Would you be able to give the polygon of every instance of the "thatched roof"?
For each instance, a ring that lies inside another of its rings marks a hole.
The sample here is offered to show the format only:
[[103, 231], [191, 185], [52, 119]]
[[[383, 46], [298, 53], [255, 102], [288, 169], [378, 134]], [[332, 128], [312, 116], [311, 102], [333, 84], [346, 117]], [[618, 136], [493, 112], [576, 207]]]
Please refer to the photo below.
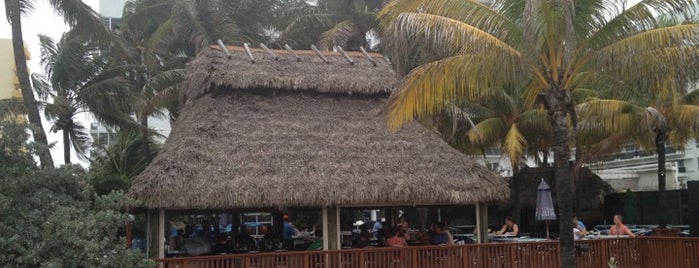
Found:
[[[509, 196], [509, 188], [504, 180], [446, 144], [437, 135], [413, 122], [397, 132], [389, 132], [383, 112], [387, 95], [377, 93], [388, 90], [396, 80], [387, 64], [376, 67], [337, 61], [330, 64], [289, 61], [281, 64], [272, 60], [251, 62], [235, 49], [231, 64], [218, 50], [210, 49], [201, 54], [190, 67], [186, 91], [198, 94], [185, 94], [187, 101], [163, 149], [148, 168], [135, 179], [130, 194], [148, 208], [187, 209], [220, 209], [243, 208], [390, 205], [463, 204], [501, 201]], [[324, 66], [326, 75], [344, 73], [349, 77], [334, 76], [324, 77], [314, 65]], [[240, 71], [247, 68], [258, 70], [247, 73], [245, 78], [229, 79], [227, 75], [241, 77]], [[295, 84], [295, 91], [279, 86], [294, 81], [307, 81]], [[205, 75], [197, 70], [214, 70]]]
[[[575, 191], [576, 195], [574, 200], [578, 209], [587, 209], [596, 208], [604, 203], [604, 197], [615, 192], [610, 185], [598, 176], [587, 167], [582, 167], [579, 171], [579, 179], [575, 184]], [[518, 175], [520, 186], [520, 196], [523, 207], [535, 208], [536, 204], [536, 199], [538, 186], [542, 178], [547, 182], [551, 188], [552, 196], [556, 201], [556, 185], [554, 171], [552, 167], [538, 168], [540, 167], [524, 167]]]
[[305, 90], [320, 92], [370, 95], [381, 94], [390, 94], [396, 82], [396, 76], [389, 63], [382, 55], [374, 53], [368, 53], [377, 66], [373, 65], [361, 52], [346, 52], [355, 63], [349, 63], [340, 53], [327, 51], [322, 53], [329, 62], [326, 63], [312, 51], [294, 51], [301, 61], [285, 50], [272, 50], [280, 58], [276, 60], [261, 49], [250, 49], [254, 60], [253, 64], [242, 47], [226, 47], [231, 54], [230, 58], [225, 56], [223, 51], [217, 47], [212, 47], [202, 52], [191, 64], [188, 78], [184, 85], [187, 90], [183, 92], [183, 99], [191, 99], [204, 94], [209, 90], [224, 86], [231, 89], [246, 89]]

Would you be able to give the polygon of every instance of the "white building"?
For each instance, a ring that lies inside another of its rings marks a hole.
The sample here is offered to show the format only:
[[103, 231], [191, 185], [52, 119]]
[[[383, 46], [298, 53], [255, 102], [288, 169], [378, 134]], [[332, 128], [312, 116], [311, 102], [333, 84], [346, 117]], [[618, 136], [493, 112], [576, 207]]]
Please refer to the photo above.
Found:
[[[603, 161], [587, 164], [590, 169], [613, 187], [616, 192], [623, 192], [627, 190], [638, 191], [657, 191], [658, 187], [657, 160], [657, 155], [645, 151], [634, 145], [628, 145], [621, 152], [611, 155]], [[699, 142], [692, 140], [686, 144], [685, 151], [678, 151], [670, 146], [666, 147], [666, 189], [671, 190], [686, 189], [688, 181], [699, 181]], [[477, 158], [480, 162], [498, 172], [505, 177], [512, 176], [512, 169], [507, 159], [501, 156], [499, 150], [492, 149], [487, 151], [486, 156]], [[526, 159], [523, 164], [533, 167], [538, 165], [531, 159]], [[548, 157], [549, 164], [553, 164], [553, 154]], [[574, 158], [574, 152], [571, 153]]]
[[103, 22], [111, 30], [117, 30], [121, 27], [123, 10], [126, 0], [99, 0], [99, 13], [102, 18]]

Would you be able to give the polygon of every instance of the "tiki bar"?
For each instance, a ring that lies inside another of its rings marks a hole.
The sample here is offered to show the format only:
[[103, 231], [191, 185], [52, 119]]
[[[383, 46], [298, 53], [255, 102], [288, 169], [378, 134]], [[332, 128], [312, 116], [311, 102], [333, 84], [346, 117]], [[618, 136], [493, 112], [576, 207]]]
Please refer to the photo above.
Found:
[[[488, 205], [497, 206], [510, 198], [510, 187], [504, 178], [444, 142], [438, 133], [418, 122], [409, 123], [397, 131], [389, 131], [386, 121], [386, 104], [398, 80], [390, 61], [379, 53], [334, 51], [278, 49], [227, 46], [220, 43], [201, 52], [190, 64], [180, 97], [184, 104], [172, 133], [155, 159], [134, 181], [129, 192], [147, 218], [146, 250], [150, 250], [159, 267], [457, 267], [557, 267], [559, 263], [559, 242], [537, 238], [509, 238], [507, 233], [495, 234], [488, 231]], [[577, 241], [578, 267], [605, 267], [612, 262], [619, 267], [691, 267], [699, 262], [699, 239], [672, 237], [632, 238], [619, 236]], [[435, 218], [442, 219], [446, 208], [458, 211], [473, 222], [460, 234], [436, 221], [432, 223], [431, 234], [452, 230], [448, 243], [439, 243], [425, 235], [428, 227], [424, 214], [436, 211]], [[405, 246], [390, 247], [394, 234], [405, 231]], [[422, 215], [411, 228], [405, 224], [406, 215], [417, 211]], [[201, 232], [200, 238], [184, 242], [181, 238]], [[357, 221], [367, 212], [373, 222]], [[189, 223], [199, 222], [197, 226], [183, 226], [183, 218]], [[535, 185], [541, 176], [537, 175], [529, 184]], [[589, 195], [599, 198], [598, 190]]]

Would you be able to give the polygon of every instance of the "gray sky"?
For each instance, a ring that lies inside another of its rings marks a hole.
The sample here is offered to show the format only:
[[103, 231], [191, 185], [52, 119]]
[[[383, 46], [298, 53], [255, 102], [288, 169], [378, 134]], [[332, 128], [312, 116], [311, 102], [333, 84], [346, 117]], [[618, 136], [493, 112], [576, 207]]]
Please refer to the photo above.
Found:
[[[22, 20], [23, 26], [23, 35], [24, 41], [30, 51], [31, 59], [28, 63], [29, 68], [31, 72], [43, 72], [39, 62], [39, 55], [40, 55], [38, 34], [44, 34], [50, 36], [57, 41], [68, 28], [63, 22], [62, 18], [54, 13], [51, 7], [46, 0], [35, 0], [35, 10], [29, 14], [25, 15]], [[55, 164], [59, 165], [63, 164], [63, 147], [60, 133], [47, 133], [50, 143], [56, 142], [51, 151]], [[0, 13], [4, 17], [0, 22], [0, 38], [8, 39], [12, 38], [10, 25], [5, 18], [5, 7], [3, 3], [0, 7]], [[90, 5], [93, 9], [98, 10], [98, 0], [83, 0], [86, 4]], [[89, 119], [87, 115], [80, 115], [78, 120], [83, 123], [89, 128]], [[44, 127], [47, 132], [50, 127], [49, 122], [44, 121]], [[78, 159], [73, 155], [72, 160], [78, 163]], [[86, 165], [85, 162], [80, 164]]]

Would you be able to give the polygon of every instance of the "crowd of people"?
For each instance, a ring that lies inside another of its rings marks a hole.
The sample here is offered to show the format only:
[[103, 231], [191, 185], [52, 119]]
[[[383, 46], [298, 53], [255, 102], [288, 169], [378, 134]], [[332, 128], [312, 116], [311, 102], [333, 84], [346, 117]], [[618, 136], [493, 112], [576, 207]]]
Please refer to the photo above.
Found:
[[[265, 224], [258, 227], [256, 236], [252, 235], [252, 228], [243, 226], [238, 232], [223, 232], [207, 220], [203, 220], [199, 226], [195, 227], [191, 225], [182, 223], [172, 223], [169, 245], [171, 250], [184, 250], [190, 255], [196, 255], [209, 254], [213, 255], [240, 252], [298, 249], [319, 250], [323, 248], [323, 233], [315, 224], [310, 228], [298, 229], [286, 214], [283, 220], [282, 236], [277, 237], [271, 225]], [[367, 224], [360, 224], [358, 233], [354, 234], [351, 243], [352, 247], [359, 248], [380, 246], [395, 247], [405, 247], [409, 245], [452, 245], [456, 243], [454, 237], [447, 226], [441, 222], [430, 223], [427, 227], [427, 232], [423, 233], [411, 230], [409, 223], [405, 218], [400, 218], [396, 225], [388, 226], [386, 222], [378, 221], [374, 222], [370, 229]], [[519, 237], [521, 231], [519, 225], [510, 217], [506, 217], [503, 226], [498, 230], [492, 231], [491, 234], [512, 237]], [[632, 237], [636, 235], [624, 224], [622, 215], [615, 215], [613, 219], [614, 223], [609, 229], [609, 235], [622, 235]], [[586, 226], [578, 217], [574, 215], [572, 230], [575, 240], [582, 239], [590, 234]]]

